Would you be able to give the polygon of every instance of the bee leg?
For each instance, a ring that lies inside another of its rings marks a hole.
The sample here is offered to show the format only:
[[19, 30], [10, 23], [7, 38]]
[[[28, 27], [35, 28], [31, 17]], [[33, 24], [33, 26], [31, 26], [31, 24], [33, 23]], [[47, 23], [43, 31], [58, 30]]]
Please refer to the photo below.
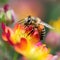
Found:
[[27, 37], [28, 36], [32, 33], [34, 32], [34, 28], [28, 33]]
[[45, 27], [41, 32], [40, 36], [42, 37], [39, 39], [44, 40], [45, 35], [46, 31], [45, 33]]
[[29, 29], [29, 25], [24, 25], [26, 30], [27, 26]]

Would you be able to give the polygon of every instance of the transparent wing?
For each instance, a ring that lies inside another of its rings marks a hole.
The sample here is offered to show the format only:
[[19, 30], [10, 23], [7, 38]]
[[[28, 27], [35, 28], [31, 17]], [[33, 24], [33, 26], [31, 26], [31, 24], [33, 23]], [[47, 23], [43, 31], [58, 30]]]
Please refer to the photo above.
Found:
[[46, 27], [52, 29], [56, 29], [54, 28], [48, 24], [41, 21], [40, 24], [44, 25]]
[[17, 21], [17, 23], [21, 24], [25, 22], [24, 19], [20, 19], [22, 20]]

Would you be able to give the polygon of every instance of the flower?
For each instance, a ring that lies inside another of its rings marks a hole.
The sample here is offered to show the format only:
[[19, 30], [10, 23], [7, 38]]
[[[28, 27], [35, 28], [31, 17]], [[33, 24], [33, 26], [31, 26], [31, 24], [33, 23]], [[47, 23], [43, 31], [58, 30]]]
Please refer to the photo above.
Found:
[[56, 47], [60, 46], [60, 34], [57, 33], [53, 31], [49, 31], [45, 39], [47, 44], [51, 47], [55, 48]]
[[52, 25], [55, 29], [53, 31], [60, 34], [60, 17], [58, 20], [54, 21], [50, 21], [51, 27]]
[[14, 29], [12, 29], [8, 27], [3, 24], [2, 25], [3, 32], [2, 35], [3, 40], [7, 41], [9, 43], [15, 47], [13, 48], [17, 48], [18, 46], [19, 50], [23, 50], [24, 48], [24, 51], [26, 47], [26, 50], [28, 46], [29, 47], [32, 43], [34, 45], [36, 43], [40, 40], [39, 35], [37, 29], [33, 30], [35, 31], [29, 35], [28, 34], [32, 29], [34, 27], [30, 26], [27, 28], [28, 27], [25, 28], [24, 26], [17, 24], [15, 25]]
[[35, 28], [33, 32], [30, 34], [29, 34], [33, 28], [33, 26], [32, 25], [25, 27], [24, 25], [16, 24], [13, 29], [12, 29], [8, 27], [3, 24], [2, 25], [3, 32], [2, 35], [3, 40], [7, 42], [12, 46], [14, 46], [12, 47], [16, 50], [15, 51], [21, 54], [27, 58], [29, 60], [29, 59], [32, 60], [48, 60], [49, 58], [47, 57], [50, 57], [50, 53], [49, 55], [50, 50], [46, 47], [46, 45], [41, 43], [40, 41], [40, 37], [37, 29]]

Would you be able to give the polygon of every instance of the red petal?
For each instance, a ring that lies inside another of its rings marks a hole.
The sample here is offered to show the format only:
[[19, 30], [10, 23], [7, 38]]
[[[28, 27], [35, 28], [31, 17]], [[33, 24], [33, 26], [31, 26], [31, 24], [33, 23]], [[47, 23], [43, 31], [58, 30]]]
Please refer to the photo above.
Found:
[[30, 32], [33, 28], [33, 27], [34, 26], [30, 25], [26, 27], [26, 33]]
[[6, 33], [3, 32], [2, 35], [2, 37], [4, 41], [8, 41], [7, 36], [6, 38]]
[[5, 30], [5, 24], [3, 23], [2, 22], [1, 26], [3, 30], [4, 32]]
[[15, 46], [21, 50], [25, 50], [27, 46], [27, 40], [25, 38], [21, 38], [20, 41], [20, 43], [17, 43]]

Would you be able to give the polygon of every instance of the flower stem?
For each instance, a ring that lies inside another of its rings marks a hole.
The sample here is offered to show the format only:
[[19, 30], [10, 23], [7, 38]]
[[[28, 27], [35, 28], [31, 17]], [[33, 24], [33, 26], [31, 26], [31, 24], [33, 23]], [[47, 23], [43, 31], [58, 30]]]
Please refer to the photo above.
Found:
[[14, 55], [13, 60], [17, 60], [18, 55], [15, 51]]

